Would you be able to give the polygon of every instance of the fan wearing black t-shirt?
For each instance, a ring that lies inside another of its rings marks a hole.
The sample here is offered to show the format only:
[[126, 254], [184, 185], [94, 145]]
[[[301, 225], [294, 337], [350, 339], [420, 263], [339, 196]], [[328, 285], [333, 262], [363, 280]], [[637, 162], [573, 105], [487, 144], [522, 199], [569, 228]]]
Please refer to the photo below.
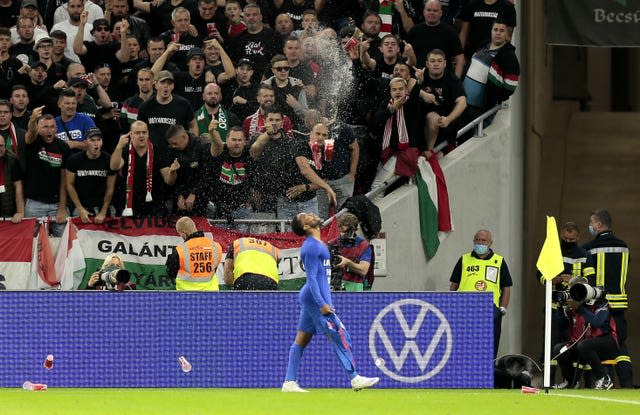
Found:
[[142, 121], [148, 126], [150, 138], [153, 143], [158, 154], [166, 154], [168, 148], [166, 140], [166, 130], [172, 125], [178, 124], [182, 125], [193, 134], [197, 134], [197, 126], [195, 120], [194, 111], [190, 103], [185, 98], [173, 94], [174, 86], [174, 78], [170, 71], [163, 70], [156, 74], [155, 79], [155, 83], [156, 95], [140, 105], [138, 115], [138, 120]]
[[114, 191], [116, 177], [115, 172], [109, 168], [111, 155], [102, 151], [103, 139], [101, 129], [93, 128], [86, 133], [87, 150], [68, 157], [66, 168], [66, 185], [68, 194], [75, 207], [72, 215], [80, 217], [83, 223], [91, 223], [89, 216], [95, 215], [93, 222], [100, 224], [104, 222], [106, 215], [115, 216], [115, 210], [111, 204]]
[[23, 157], [25, 166], [23, 181], [23, 185], [25, 200], [25, 217], [55, 216], [55, 222], [51, 227], [52, 236], [61, 237], [66, 223], [67, 214], [67, 195], [63, 171], [69, 152], [69, 147], [65, 142], [56, 137], [56, 121], [50, 114], [42, 114], [43, 106], [34, 109], [29, 121], [27, 133], [25, 135], [25, 153]]
[[[129, 58], [129, 47], [126, 40], [126, 36], [122, 36], [120, 44], [116, 42], [110, 41], [110, 31], [109, 22], [105, 19], [96, 19], [93, 23], [93, 27], [90, 33], [94, 37], [95, 41], [84, 41], [84, 32], [88, 17], [88, 11], [86, 10], [81, 13], [78, 31], [73, 41], [73, 50], [80, 58], [82, 64], [88, 70], [92, 70], [96, 67], [101, 66], [105, 64], [112, 69], [112, 75], [117, 78], [112, 80], [114, 84], [119, 81], [120, 67], [120, 63], [127, 62]], [[129, 27], [129, 23], [125, 20], [122, 24], [122, 30], [125, 34]]]
[[417, 70], [416, 75], [421, 83], [421, 89], [428, 93], [430, 101], [425, 106], [427, 124], [425, 131], [427, 142], [427, 149], [432, 150], [439, 141], [447, 140], [451, 144], [455, 143], [457, 131], [462, 127], [462, 115], [467, 105], [465, 93], [462, 82], [446, 69], [446, 59], [444, 53], [438, 49], [433, 49], [427, 56], [426, 70]]

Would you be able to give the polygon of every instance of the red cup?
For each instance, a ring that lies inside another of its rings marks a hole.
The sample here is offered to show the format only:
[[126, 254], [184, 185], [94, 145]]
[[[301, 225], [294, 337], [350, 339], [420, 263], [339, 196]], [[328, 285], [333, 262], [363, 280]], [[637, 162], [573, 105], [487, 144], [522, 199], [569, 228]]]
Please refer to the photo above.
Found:
[[538, 394], [540, 391], [540, 389], [532, 387], [522, 386], [521, 388], [521, 392], [527, 394]]
[[354, 47], [358, 42], [358, 41], [355, 37], [351, 37], [343, 47], [344, 50], [347, 51]]
[[214, 22], [212, 23], [207, 23], [207, 31], [209, 35], [210, 35], [214, 34], [217, 30], [216, 27], [216, 23]]
[[175, 43], [178, 43], [179, 41], [179, 34], [174, 32], [175, 33], [171, 33], [171, 41]]
[[44, 368], [48, 370], [51, 370], [53, 367], [53, 362], [54, 358], [52, 354], [48, 355], [43, 363]]
[[324, 143], [324, 151], [325, 161], [332, 161], [334, 152], [335, 139], [326, 139]]

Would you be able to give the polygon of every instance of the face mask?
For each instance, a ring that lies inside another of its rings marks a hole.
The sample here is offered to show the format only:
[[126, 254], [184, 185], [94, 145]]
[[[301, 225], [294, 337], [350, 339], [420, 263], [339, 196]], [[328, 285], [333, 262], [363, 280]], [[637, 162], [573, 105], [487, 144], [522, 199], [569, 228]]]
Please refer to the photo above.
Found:
[[474, 246], [473, 250], [479, 255], [483, 255], [487, 253], [489, 248], [488, 245], [478, 244], [474, 244]]
[[561, 239], [560, 242], [561, 249], [564, 250], [570, 249], [576, 246], [576, 242], [568, 242], [564, 240]]
[[596, 236], [597, 234], [597, 232], [592, 225], [589, 225], [588, 228], [589, 233], [593, 236]]

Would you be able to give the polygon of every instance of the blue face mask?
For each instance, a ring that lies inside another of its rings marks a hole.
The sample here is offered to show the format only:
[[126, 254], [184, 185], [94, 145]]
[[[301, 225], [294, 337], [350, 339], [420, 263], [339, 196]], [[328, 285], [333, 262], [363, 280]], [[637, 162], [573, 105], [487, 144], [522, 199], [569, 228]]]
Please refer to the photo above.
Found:
[[479, 255], [483, 255], [487, 253], [489, 249], [488, 245], [480, 244], [474, 244], [473, 250]]
[[589, 225], [588, 228], [589, 233], [593, 236], [596, 236], [597, 234], [597, 232], [592, 225]]

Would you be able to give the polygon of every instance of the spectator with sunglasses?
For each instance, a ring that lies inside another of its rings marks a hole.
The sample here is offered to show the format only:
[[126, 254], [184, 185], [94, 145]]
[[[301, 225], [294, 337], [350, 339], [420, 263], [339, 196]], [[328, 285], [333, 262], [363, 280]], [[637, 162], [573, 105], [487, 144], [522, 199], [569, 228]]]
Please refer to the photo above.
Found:
[[[113, 73], [120, 74], [120, 63], [128, 62], [129, 56], [129, 47], [125, 36], [119, 44], [111, 40], [111, 33], [109, 24], [106, 19], [96, 19], [90, 32], [94, 39], [93, 41], [85, 41], [85, 27], [87, 23], [88, 13], [85, 9], [80, 15], [79, 28], [73, 42], [73, 50], [80, 58], [82, 64], [89, 70], [105, 64], [112, 68]], [[122, 29], [125, 34], [128, 29], [128, 22], [124, 21]]]
[[287, 58], [284, 55], [278, 54], [271, 59], [271, 68], [273, 76], [265, 80], [264, 83], [273, 87], [275, 94], [275, 105], [283, 109], [283, 114], [287, 116], [292, 120], [294, 129], [298, 130], [304, 127], [304, 121], [305, 115], [308, 110], [307, 98], [303, 84], [301, 80], [289, 76], [290, 68]]

